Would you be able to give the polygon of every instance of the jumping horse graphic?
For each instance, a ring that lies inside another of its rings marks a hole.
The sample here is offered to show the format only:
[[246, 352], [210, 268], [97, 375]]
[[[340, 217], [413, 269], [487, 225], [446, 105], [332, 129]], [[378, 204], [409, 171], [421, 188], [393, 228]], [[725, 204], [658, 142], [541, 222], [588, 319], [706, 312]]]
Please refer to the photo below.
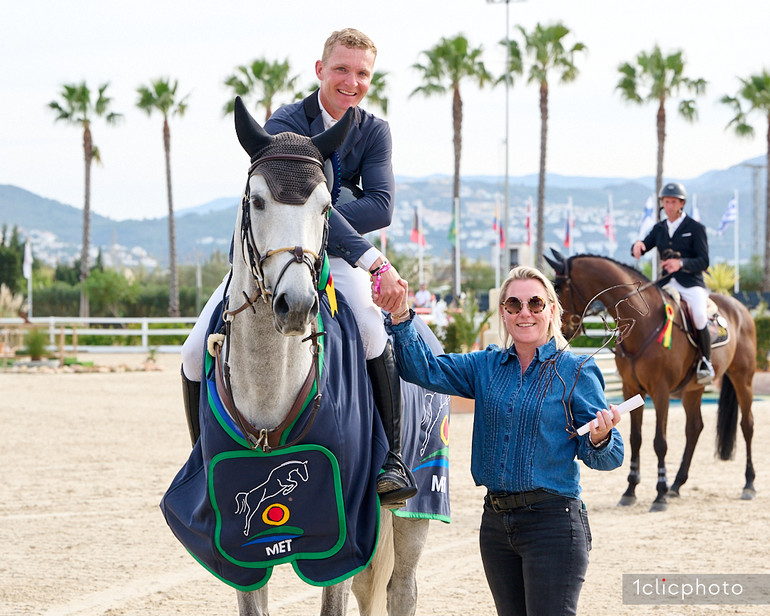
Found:
[[[308, 481], [309, 475], [306, 461], [290, 460], [273, 469], [263, 483], [246, 492], [240, 492], [235, 496], [236, 506], [236, 514], [246, 514], [244, 535], [249, 536], [251, 520], [266, 500], [274, 498], [280, 494], [287, 495], [297, 488], [300, 479], [304, 482]], [[251, 504], [257, 499], [255, 506]]]

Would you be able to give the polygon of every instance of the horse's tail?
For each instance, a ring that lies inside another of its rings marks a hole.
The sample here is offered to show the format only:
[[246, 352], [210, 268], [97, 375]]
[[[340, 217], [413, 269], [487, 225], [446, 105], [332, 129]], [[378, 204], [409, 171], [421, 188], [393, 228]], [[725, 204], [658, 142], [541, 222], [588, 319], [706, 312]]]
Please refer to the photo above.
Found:
[[721, 460], [728, 460], [732, 458], [735, 445], [737, 432], [738, 402], [734, 386], [728, 375], [725, 373], [722, 379], [721, 389], [718, 406], [716, 452]]
[[236, 514], [240, 514], [245, 512], [247, 507], [247, 502], [248, 492], [241, 492], [235, 495], [236, 508]]

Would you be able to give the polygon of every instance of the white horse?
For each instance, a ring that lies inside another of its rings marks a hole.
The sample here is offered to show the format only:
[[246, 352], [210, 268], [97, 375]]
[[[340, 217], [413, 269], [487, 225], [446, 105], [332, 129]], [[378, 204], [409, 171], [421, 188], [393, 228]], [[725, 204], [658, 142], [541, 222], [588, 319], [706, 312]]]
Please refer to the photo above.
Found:
[[[351, 120], [351, 111], [335, 127], [311, 139], [301, 137], [320, 151], [318, 161], [301, 154], [273, 154], [273, 168], [263, 160], [251, 165], [244, 205], [239, 210], [236, 222], [229, 310], [224, 314], [230, 329], [225, 351], [228, 357], [230, 399], [248, 425], [243, 426], [263, 443], [284, 426], [309, 375], [317, 370], [307, 337], [312, 335], [319, 308], [316, 278], [325, 241], [326, 222], [331, 200], [320, 161], [330, 156], [343, 140]], [[428, 533], [428, 520], [396, 518], [382, 508], [378, 547], [368, 567], [354, 578], [323, 590], [321, 615], [342, 615], [346, 611], [349, 592], [352, 588], [362, 615], [406, 616], [415, 614], [416, 595], [415, 570]], [[235, 117], [238, 139], [252, 159], [276, 140], [253, 120], [240, 100], [236, 98]], [[267, 586], [248, 592], [237, 591], [240, 616], [268, 615]]]

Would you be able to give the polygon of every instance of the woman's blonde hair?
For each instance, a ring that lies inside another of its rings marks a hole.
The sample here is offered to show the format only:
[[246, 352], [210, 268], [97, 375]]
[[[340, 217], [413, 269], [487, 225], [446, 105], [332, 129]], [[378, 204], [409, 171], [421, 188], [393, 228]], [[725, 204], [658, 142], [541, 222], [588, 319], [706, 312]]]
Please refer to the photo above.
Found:
[[[509, 285], [514, 281], [530, 279], [538, 281], [546, 290], [546, 299], [555, 306], [551, 320], [548, 327], [548, 339], [554, 338], [558, 349], [567, 348], [568, 343], [561, 330], [561, 323], [563, 310], [553, 285], [549, 279], [538, 269], [526, 266], [516, 266], [509, 273], [500, 288], [499, 297], [501, 302], [506, 298]], [[504, 342], [506, 349], [512, 342], [512, 338], [502, 322], [502, 316], [498, 308], [499, 325], [501, 333], [504, 337]]]

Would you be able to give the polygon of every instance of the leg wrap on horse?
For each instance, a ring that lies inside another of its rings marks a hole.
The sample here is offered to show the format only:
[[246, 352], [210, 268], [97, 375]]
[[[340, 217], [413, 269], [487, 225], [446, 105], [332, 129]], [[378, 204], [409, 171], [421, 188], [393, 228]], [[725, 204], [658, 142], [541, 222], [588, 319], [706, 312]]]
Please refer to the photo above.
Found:
[[401, 399], [400, 382], [390, 341], [388, 341], [382, 354], [378, 357], [367, 361], [367, 371], [371, 381], [375, 405], [380, 416], [389, 445], [389, 453], [378, 480], [378, 490], [383, 505], [404, 501], [416, 494], [417, 490], [414, 478], [401, 459]]
[[201, 382], [188, 379], [185, 375], [183, 368], [181, 372], [182, 380], [182, 391], [187, 423], [192, 445], [194, 445], [200, 435], [199, 410], [201, 386]]

